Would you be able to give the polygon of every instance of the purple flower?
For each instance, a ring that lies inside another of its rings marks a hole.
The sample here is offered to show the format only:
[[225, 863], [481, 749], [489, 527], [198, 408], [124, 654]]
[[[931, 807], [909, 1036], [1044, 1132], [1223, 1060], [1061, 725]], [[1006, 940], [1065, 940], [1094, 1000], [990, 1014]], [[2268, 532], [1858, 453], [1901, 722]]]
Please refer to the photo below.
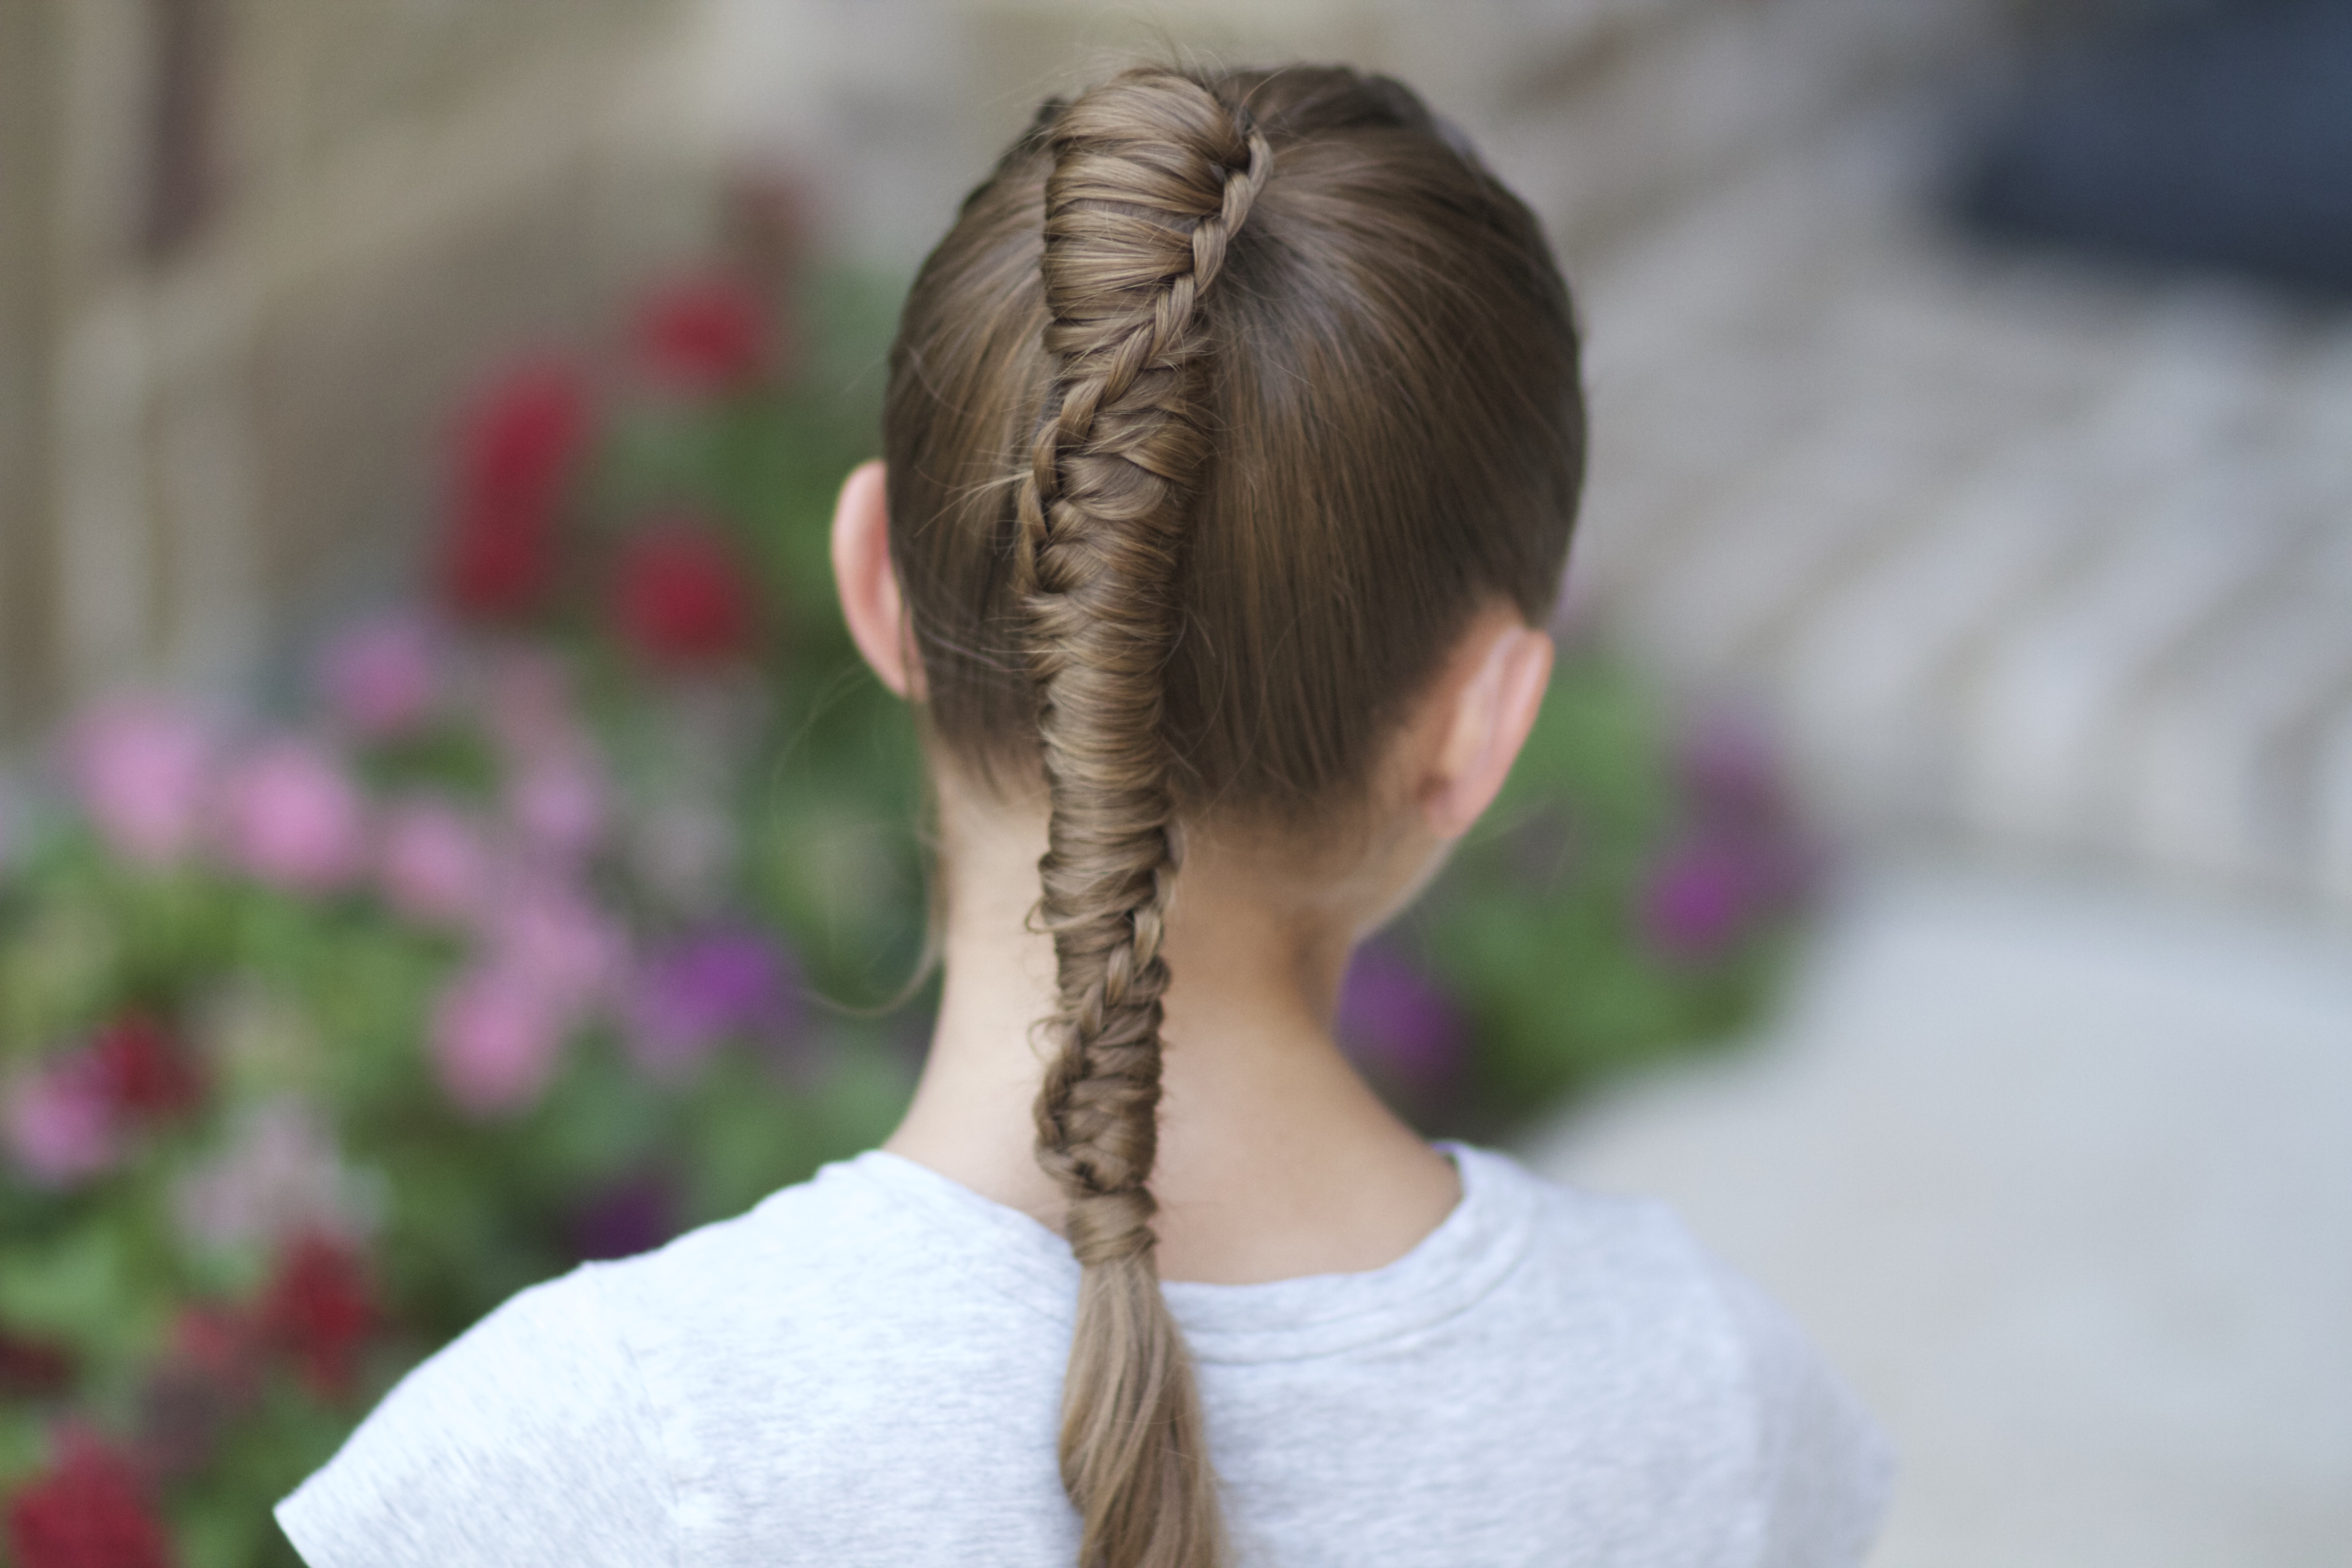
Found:
[[484, 1119], [527, 1110], [541, 1095], [560, 1054], [570, 1020], [560, 1004], [529, 976], [494, 963], [463, 973], [440, 997], [433, 1021], [430, 1047], [437, 1078], [452, 1100], [467, 1114]]
[[205, 812], [212, 778], [213, 744], [203, 726], [185, 710], [155, 698], [133, 697], [114, 700], [80, 720], [67, 738], [65, 763], [79, 804], [112, 850], [127, 858], [151, 866], [177, 861], [194, 846]]
[[574, 1257], [583, 1261], [620, 1258], [648, 1251], [662, 1245], [676, 1234], [675, 1198], [669, 1184], [655, 1173], [643, 1173], [618, 1180], [592, 1197], [576, 1215], [569, 1229]]
[[1643, 933], [1654, 948], [1672, 958], [1694, 962], [1716, 956], [1739, 936], [1757, 905], [1754, 858], [1738, 843], [1720, 837], [1700, 837], [1672, 849], [1654, 868], [1642, 896], [1640, 918]]
[[639, 967], [629, 1000], [629, 1047], [639, 1067], [656, 1078], [673, 1079], [690, 1071], [726, 1038], [748, 1035], [780, 1040], [797, 1032], [801, 1019], [793, 967], [788, 955], [767, 937], [746, 929], [708, 931], [652, 957]]
[[1390, 949], [1374, 943], [1357, 951], [1340, 987], [1334, 1028], [1348, 1053], [1380, 1076], [1418, 1093], [1440, 1090], [1461, 1070], [1468, 1051], [1468, 1030], [1456, 1005], [1427, 975]]
[[1691, 817], [1684, 833], [1655, 863], [1643, 891], [1638, 914], [1643, 934], [1658, 952], [1676, 960], [1695, 963], [1714, 958], [1741, 939], [1760, 919], [1792, 909], [1804, 900], [1815, 881], [1816, 856], [1794, 820], [1769, 739], [1753, 721], [1720, 711], [1693, 727], [1685, 737], [1676, 758], [1681, 790]]
[[392, 611], [369, 618], [339, 634], [322, 651], [319, 668], [320, 687], [326, 701], [352, 733], [371, 740], [393, 737], [412, 730], [428, 717], [439, 700], [443, 681], [443, 647], [436, 631], [422, 616], [408, 611]]
[[106, 1171], [121, 1156], [120, 1129], [101, 1062], [89, 1051], [77, 1051], [33, 1068], [11, 1083], [0, 1110], [0, 1135], [17, 1165], [37, 1183], [56, 1188], [73, 1184]]
[[366, 847], [362, 800], [349, 777], [331, 757], [309, 742], [289, 737], [270, 743], [238, 765], [224, 787], [221, 830], [231, 863], [263, 881], [299, 891], [322, 892], [345, 883], [362, 867]]
[[463, 813], [439, 800], [423, 796], [401, 802], [387, 811], [380, 837], [377, 865], [385, 899], [402, 914], [421, 921], [456, 925], [468, 921], [479, 912], [492, 879], [490, 858], [478, 829]]

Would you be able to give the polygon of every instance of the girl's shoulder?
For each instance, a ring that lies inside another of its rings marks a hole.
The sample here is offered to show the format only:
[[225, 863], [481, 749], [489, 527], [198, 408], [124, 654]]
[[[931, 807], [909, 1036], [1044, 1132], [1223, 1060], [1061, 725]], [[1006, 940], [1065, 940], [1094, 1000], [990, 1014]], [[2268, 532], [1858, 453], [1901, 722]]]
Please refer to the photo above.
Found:
[[[1026, 1543], [998, 1561], [1060, 1561], [1067, 1512], [1055, 1479], [1054, 1436], [1077, 1276], [1066, 1244], [1043, 1226], [893, 1155], [869, 1152], [641, 1258], [584, 1267], [515, 1297], [400, 1383], [331, 1463], [279, 1508], [278, 1519], [313, 1568], [404, 1563], [658, 1563], [680, 1561], [685, 1539], [805, 1540], [811, 1561], [914, 1563], [906, 1542], [858, 1544], [875, 1531], [952, 1517], [971, 1537]], [[1885, 1502], [1889, 1461], [1874, 1427], [1785, 1313], [1699, 1245], [1664, 1205], [1564, 1187], [1489, 1151], [1454, 1148], [1465, 1200], [1422, 1246], [1381, 1271], [1239, 1287], [1169, 1286], [1239, 1474], [1278, 1475], [1316, 1453], [1340, 1468], [1300, 1479], [1335, 1500], [1416, 1496], [1414, 1478], [1451, 1456], [1486, 1479], [1463, 1495], [1482, 1509], [1506, 1475], [1522, 1512], [1559, 1503], [1562, 1538], [1605, 1514], [1650, 1537], [1693, 1531], [1693, 1550], [1648, 1560], [1822, 1565], [1857, 1562]], [[895, 1476], [920, 1476], [924, 1510], [814, 1506]], [[1413, 1440], [1393, 1450], [1373, 1439], [1402, 1408], [1416, 1411]], [[1626, 1484], [1629, 1472], [1673, 1479], [1655, 1498]]]
[[422, 1562], [534, 1563], [667, 1563], [677, 1560], [671, 1478], [653, 1404], [603, 1295], [594, 1265], [521, 1291], [401, 1380], [331, 1460], [275, 1510], [278, 1523], [310, 1568], [344, 1568]]
[[838, 1365], [841, 1343], [877, 1339], [871, 1328], [893, 1292], [893, 1262], [910, 1252], [907, 1214], [852, 1160], [775, 1194], [744, 1215], [700, 1227], [655, 1251], [615, 1262], [590, 1263], [518, 1293], [399, 1381], [331, 1461], [277, 1508], [278, 1522], [312, 1568], [437, 1562], [530, 1564], [662, 1563], [677, 1560], [677, 1467], [692, 1461], [697, 1431], [679, 1413], [787, 1398], [793, 1391], [757, 1385], [798, 1367]]
[[1578, 1382], [1595, 1366], [1626, 1396], [1613, 1414], [1617, 1440], [1638, 1448], [1643, 1431], [1685, 1464], [1717, 1470], [1748, 1499], [1749, 1560], [1771, 1564], [1858, 1562], [1876, 1532], [1893, 1490], [1894, 1452], [1875, 1422], [1792, 1316], [1756, 1283], [1704, 1246], [1669, 1205], [1655, 1199], [1594, 1193], [1543, 1178], [1501, 1155], [1485, 1154], [1489, 1179], [1516, 1187], [1530, 1216], [1527, 1254], [1513, 1283], [1513, 1301], [1497, 1304], [1501, 1333], [1517, 1343], [1528, 1376]]

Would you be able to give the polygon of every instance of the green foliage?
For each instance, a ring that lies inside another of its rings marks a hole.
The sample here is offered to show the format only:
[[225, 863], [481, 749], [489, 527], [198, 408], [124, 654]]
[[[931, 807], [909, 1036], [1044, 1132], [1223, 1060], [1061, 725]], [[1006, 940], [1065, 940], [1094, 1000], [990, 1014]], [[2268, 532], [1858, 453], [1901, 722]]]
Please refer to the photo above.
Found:
[[1393, 936], [1465, 1009], [1472, 1036], [1466, 1071], [1444, 1093], [1415, 1106], [1426, 1122], [1480, 1136], [1500, 1136], [1546, 1108], [1628, 1068], [1734, 1037], [1769, 999], [1794, 906], [1759, 910], [1722, 944], [1695, 954], [1664, 948], [1645, 920], [1645, 902], [1664, 849], [1686, 830], [1695, 811], [1666, 707], [1622, 666], [1590, 649], [1570, 649], [1560, 660], [1536, 727], [1501, 797]]
[[[422, 802], [488, 845], [487, 883], [463, 913], [422, 910], [384, 866], [308, 875], [203, 842], [167, 855], [133, 851], [98, 791], [41, 816], [0, 872], [0, 1079], [10, 1142], [0, 1163], [0, 1493], [41, 1486], [63, 1421], [93, 1428], [142, 1466], [185, 1563], [206, 1568], [292, 1562], [266, 1513], [399, 1374], [514, 1291], [572, 1266], [730, 1215], [882, 1137], [904, 1105], [929, 1005], [923, 780], [913, 720], [857, 662], [832, 595], [826, 527], [841, 477], [873, 451], [893, 288], [886, 279], [818, 274], [802, 286], [798, 366], [676, 395], [608, 397], [545, 525], [547, 592], [456, 605], [478, 623], [444, 637], [427, 709], [372, 730], [351, 711], [301, 715], [292, 729], [380, 824]], [[1568, 656], [1504, 799], [1382, 947], [1385, 990], [1354, 975], [1340, 1005], [1343, 1040], [1405, 1110], [1431, 1129], [1491, 1135], [1615, 1070], [1735, 1031], [1768, 996], [1789, 926], [1788, 834], [1756, 777], [1693, 771], [1661, 705], [1615, 665], [1588, 650]], [[513, 1036], [465, 1018], [471, 985], [526, 981], [552, 994], [567, 942], [598, 972], [563, 994], [549, 1056], [513, 1074]], [[602, 803], [580, 843], [548, 850], [520, 800], [549, 764]], [[632, 551], [683, 516], [704, 551], [662, 584]], [[173, 1412], [191, 1386], [214, 1403], [195, 1429]], [[517, 520], [477, 508], [462, 526], [507, 528]]]

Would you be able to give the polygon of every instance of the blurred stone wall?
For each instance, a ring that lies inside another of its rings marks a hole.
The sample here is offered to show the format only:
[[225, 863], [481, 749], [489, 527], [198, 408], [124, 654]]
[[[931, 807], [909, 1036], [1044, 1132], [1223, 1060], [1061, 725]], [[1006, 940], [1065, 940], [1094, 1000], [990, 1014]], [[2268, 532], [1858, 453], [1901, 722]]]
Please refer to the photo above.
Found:
[[1496, 169], [1548, 218], [1572, 268], [1648, 221], [1874, 94], [1973, 58], [2003, 18], [2008, 0], [1198, 0], [1116, 6], [1077, 0], [711, 0], [719, 92], [740, 140], [808, 147], [831, 226], [870, 255], [914, 258], [936, 237], [958, 201], [1045, 96], [1066, 92], [1140, 56], [1235, 65], [1334, 58], [1398, 74], [1472, 133]]
[[0, 727], [16, 734], [70, 699], [122, 679], [204, 685], [242, 677], [300, 608], [387, 570], [429, 512], [432, 449], [449, 398], [486, 354], [593, 321], [630, 279], [699, 241], [714, 163], [690, 83], [696, 8], [682, 0], [21, 0], [0, 9]]
[[43, 215], [49, 205], [50, 79], [46, 71], [47, 16], [26, 5], [0, 5], [0, 718], [46, 677], [47, 647], [35, 584], [47, 577], [46, 531], [39, 521], [44, 489], [40, 473], [47, 430], [45, 386], [48, 341]]
[[709, 240], [724, 175], [747, 161], [793, 168], [827, 244], [895, 269], [909, 268], [1036, 101], [1142, 53], [1226, 61], [1335, 57], [1399, 72], [1464, 124], [1553, 224], [1573, 268], [1861, 99], [1965, 53], [2001, 0], [1220, 0], [1112, 6], [1057, 0], [19, 0], [0, 8], [0, 734], [22, 735], [68, 701], [124, 679], [208, 686], [244, 678], [308, 616], [398, 574], [431, 514], [434, 453], [451, 401], [485, 360], [535, 339], [594, 331], [634, 281]]

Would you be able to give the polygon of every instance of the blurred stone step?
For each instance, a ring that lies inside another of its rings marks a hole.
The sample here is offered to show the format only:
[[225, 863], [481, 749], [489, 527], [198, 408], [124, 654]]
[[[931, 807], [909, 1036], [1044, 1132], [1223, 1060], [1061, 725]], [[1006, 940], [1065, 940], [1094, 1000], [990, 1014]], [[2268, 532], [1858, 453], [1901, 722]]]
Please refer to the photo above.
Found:
[[2308, 787], [2313, 805], [2310, 843], [2303, 847], [2308, 856], [2305, 873], [2315, 892], [2337, 903], [2352, 907], [2352, 693], [2347, 693], [2322, 729], [2313, 752]]
[[1737, 506], [1709, 505], [1680, 531], [1674, 547], [1622, 600], [1619, 620], [1631, 645], [1679, 680], [1738, 686], [1754, 676], [1763, 647], [1832, 580], [1864, 564], [1870, 553], [1892, 542], [1910, 498], [1932, 492], [1929, 482], [1963, 464], [1953, 432], [1914, 402], [1876, 403], [1849, 424], [1830, 423], [1738, 479]]
[[2288, 563], [2288, 581], [2271, 587], [2152, 694], [2127, 744], [2124, 826], [2135, 847], [2150, 858], [2203, 876], [2293, 886], [2299, 879], [2295, 846], [2312, 839], [2316, 826], [2305, 820], [2294, 783], [2298, 744], [2352, 689], [2352, 529], [2336, 529]]
[[2147, 498], [2126, 527], [2116, 529], [2078, 574], [2054, 586], [2047, 600], [2000, 634], [1969, 686], [1957, 806], [1962, 821], [1993, 836], [2057, 847], [2097, 842], [2112, 825], [2122, 783], [2115, 777], [2118, 733], [2128, 710], [2163, 661], [2282, 563], [2296, 540], [2284, 521], [2262, 510], [2262, 481], [2239, 468], [2224, 466]]
[[2352, 1218], [2352, 984], [2340, 921], [2210, 900], [2165, 900], [2142, 887], [1925, 860], [1864, 861], [1837, 892], [1782, 1018], [1759, 1047], [1676, 1066], [1578, 1108], [1525, 1146], [1539, 1170], [1583, 1184], [1667, 1198], [1705, 1240], [1782, 1300], [1889, 1430], [1900, 1459], [1892, 1515], [1873, 1568], [2333, 1568], [2352, 1532], [2352, 1250], [2338, 1244]]
[[1955, 738], [1951, 692], [1959, 668], [1996, 626], [2006, 606], [2023, 601], [2084, 549], [2096, 513], [2075, 470], [2035, 451], [1990, 463], [1939, 501], [1943, 510], [1898, 549], [1877, 561], [1794, 637], [1773, 696], [1813, 795], [1847, 817], [1914, 822], [1949, 809]]
[[1833, 816], [1878, 829], [1926, 827], [2352, 899], [2352, 319], [2221, 286], [2122, 281], [1960, 251], [1912, 212], [1905, 128], [1864, 123], [1769, 165], [1663, 224], [1582, 281], [1593, 363], [1594, 479], [1570, 576], [1570, 605], [1671, 684], [1750, 697], [1782, 721], [1799, 772]]

